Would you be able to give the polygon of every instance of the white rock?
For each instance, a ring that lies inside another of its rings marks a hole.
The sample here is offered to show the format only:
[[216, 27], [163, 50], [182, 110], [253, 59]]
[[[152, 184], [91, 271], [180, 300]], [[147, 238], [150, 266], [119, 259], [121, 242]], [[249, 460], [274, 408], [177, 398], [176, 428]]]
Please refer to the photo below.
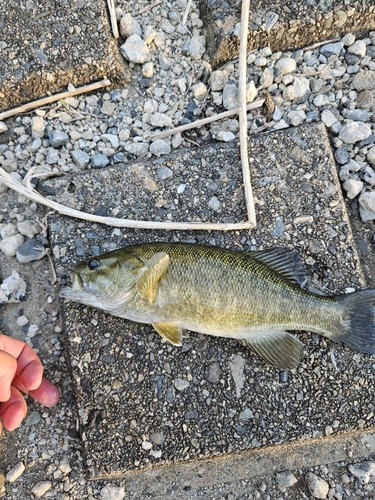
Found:
[[296, 103], [301, 103], [307, 100], [311, 93], [309, 79], [308, 79], [304, 77], [295, 77], [294, 80], [293, 84], [294, 92], [294, 96], [293, 101]]
[[335, 115], [329, 110], [323, 110], [321, 114], [321, 118], [323, 122], [327, 127], [331, 127], [332, 125], [338, 121]]
[[232, 132], [228, 131], [219, 131], [216, 136], [216, 139], [220, 141], [227, 142], [229, 142], [235, 140], [236, 136]]
[[11, 257], [16, 255], [18, 247], [24, 242], [24, 237], [20, 234], [18, 233], [3, 239], [0, 242], [0, 249], [6, 256]]
[[375, 462], [363, 462], [365, 463], [349, 465], [348, 468], [352, 475], [360, 480], [362, 484], [368, 484], [370, 480], [375, 477]]
[[38, 482], [31, 490], [33, 494], [37, 497], [41, 497], [52, 487], [52, 483], [49, 481], [41, 481], [43, 482]]
[[300, 111], [291, 111], [288, 113], [288, 117], [291, 122], [291, 123], [293, 126], [297, 126], [301, 124], [306, 118], [306, 115], [304, 111], [302, 110], [298, 110]]
[[351, 45], [355, 42], [355, 37], [353, 34], [349, 33], [348, 32], [341, 40], [341, 42], [347, 47]]
[[147, 25], [144, 30], [144, 34], [143, 38], [147, 45], [151, 44], [152, 42], [155, 38], [157, 34], [157, 33], [153, 26]]
[[326, 95], [322, 94], [319, 94], [314, 98], [313, 103], [316, 107], [319, 107], [324, 106], [329, 104], [329, 101]]
[[124, 487], [119, 487], [111, 485], [106, 485], [101, 489], [100, 496], [100, 500], [121, 500], [123, 499], [125, 495], [125, 491]]
[[179, 131], [179, 133], [173, 135], [172, 138], [172, 147], [175, 149], [179, 147], [182, 144], [183, 140], [182, 135]]
[[45, 130], [46, 126], [46, 123], [43, 117], [37, 115], [32, 118], [31, 128], [32, 136], [33, 139], [38, 138], [42, 138], [44, 135]]
[[366, 191], [361, 193], [359, 197], [360, 215], [364, 222], [369, 221], [375, 219], [375, 191]]
[[22, 315], [17, 318], [17, 325], [21, 327], [23, 327], [27, 325], [29, 321], [27, 317], [24, 315]]
[[246, 102], [248, 103], [253, 102], [253, 101], [256, 97], [258, 93], [257, 88], [256, 90], [255, 84], [253, 80], [251, 80], [246, 86]]
[[5, 302], [18, 302], [25, 298], [26, 292], [26, 284], [25, 282], [16, 271], [13, 270], [11, 275], [4, 279], [3, 283], [0, 286], [0, 303]]
[[348, 144], [354, 144], [355, 142], [363, 140], [367, 138], [371, 135], [371, 130], [370, 126], [365, 123], [357, 121], [353, 121], [346, 124], [342, 127], [339, 133], [339, 139]]
[[305, 477], [308, 488], [310, 492], [314, 498], [322, 499], [326, 499], [329, 489], [329, 485], [326, 481], [315, 474], [309, 472]]
[[9, 470], [9, 471], [6, 475], [6, 480], [9, 482], [13, 482], [21, 476], [25, 469], [25, 464], [24, 466], [23, 462], [19, 462]]
[[0, 133], [3, 133], [8, 130], [8, 128], [5, 122], [1, 121], [0, 122]]
[[292, 486], [298, 481], [296, 477], [289, 471], [285, 471], [280, 473], [276, 474], [276, 480], [280, 488], [288, 488]]
[[147, 155], [149, 147], [148, 143], [137, 142], [127, 142], [124, 147], [125, 151], [134, 155], [138, 157], [142, 157], [146, 155]]
[[347, 52], [358, 56], [362, 58], [365, 56], [366, 52], [366, 43], [362, 40], [358, 40], [350, 46], [347, 50]]
[[220, 206], [220, 202], [216, 196], [214, 196], [209, 200], [208, 205], [215, 211], [217, 211], [218, 210]]
[[143, 441], [142, 444], [142, 449], [147, 450], [145, 451], [150, 450], [151, 450], [153, 445], [152, 444], [151, 442], [147, 441]]
[[194, 98], [198, 100], [199, 101], [203, 101], [207, 94], [207, 88], [205, 84], [201, 82], [199, 82], [191, 87], [191, 88]]
[[223, 105], [225, 109], [230, 109], [238, 107], [238, 88], [236, 82], [232, 81], [229, 81], [225, 86], [223, 90], [223, 96], [222, 94], [223, 101]]
[[362, 181], [353, 179], [348, 179], [343, 183], [343, 187], [346, 192], [347, 190], [347, 196], [350, 200], [351, 199], [355, 198], [362, 190], [364, 185]]
[[375, 166], [375, 146], [372, 147], [372, 148], [368, 150], [366, 158], [369, 163], [374, 166]]
[[134, 34], [136, 34], [141, 37], [142, 35], [142, 30], [137, 20], [133, 18], [130, 14], [127, 13], [121, 18], [119, 26], [119, 30], [121, 35], [124, 40]]
[[260, 78], [260, 88], [267, 88], [271, 86], [273, 82], [274, 76], [273, 70], [267, 67], [263, 70], [261, 77]]
[[11, 223], [7, 224], [0, 230], [0, 235], [3, 239], [13, 235], [17, 233], [17, 228], [15, 224]]
[[142, 75], [146, 78], [152, 78], [154, 74], [154, 67], [152, 62], [151, 61], [146, 63], [142, 66]]
[[150, 453], [150, 455], [157, 459], [162, 457], [162, 451], [160, 450], [151, 450]]
[[285, 57], [278, 60], [275, 65], [275, 69], [277, 70], [279, 75], [277, 76], [282, 76], [291, 73], [295, 71], [297, 64], [295, 59], [289, 57]]
[[155, 112], [151, 117], [151, 126], [161, 128], [166, 127], [172, 127], [173, 123], [171, 117], [163, 113]]
[[157, 139], [153, 142], [152, 142], [149, 149], [151, 153], [157, 156], [166, 154], [170, 154], [171, 150], [171, 146], [169, 142], [163, 139]]
[[130, 36], [120, 48], [120, 51], [124, 58], [129, 61], [134, 63], [143, 64], [151, 60], [151, 55], [147, 45], [138, 34], [134, 34]]
[[217, 71], [213, 71], [208, 81], [212, 91], [214, 91], [214, 92], [223, 90], [224, 87], [228, 80], [228, 75], [226, 71], [216, 70]]
[[32, 220], [25, 220], [25, 221], [17, 223], [17, 228], [19, 233], [29, 238], [33, 238], [33, 237], [41, 232], [41, 227], [36, 221]]
[[205, 36], [201, 35], [197, 35], [187, 39], [187, 40], [184, 47], [185, 51], [187, 51], [194, 60], [200, 60], [203, 56], [206, 50], [206, 40]]
[[120, 141], [119, 143], [119, 138], [117, 135], [113, 134], [102, 134], [101, 137], [102, 140], [109, 142], [114, 149], [116, 149], [119, 147]]
[[174, 381], [174, 385], [177, 390], [181, 392], [190, 386], [190, 384], [188, 380], [180, 378], [176, 378]]

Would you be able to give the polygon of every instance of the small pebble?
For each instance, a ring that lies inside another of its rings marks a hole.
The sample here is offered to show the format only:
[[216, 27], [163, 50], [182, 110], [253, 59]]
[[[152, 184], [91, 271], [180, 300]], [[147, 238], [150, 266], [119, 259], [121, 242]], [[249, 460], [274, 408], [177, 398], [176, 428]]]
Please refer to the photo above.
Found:
[[17, 480], [23, 473], [25, 469], [25, 466], [23, 462], [19, 462], [9, 470], [9, 471], [6, 475], [6, 480], [9, 482], [13, 482]]

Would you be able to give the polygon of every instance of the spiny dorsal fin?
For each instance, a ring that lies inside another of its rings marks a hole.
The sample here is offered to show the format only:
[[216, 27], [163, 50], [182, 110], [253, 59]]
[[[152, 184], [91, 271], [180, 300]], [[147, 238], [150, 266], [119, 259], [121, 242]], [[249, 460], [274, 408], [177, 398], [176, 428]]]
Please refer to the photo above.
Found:
[[282, 330], [281, 331], [267, 334], [262, 338], [258, 339], [246, 338], [240, 339], [241, 343], [248, 346], [251, 350], [257, 354], [270, 364], [281, 369], [293, 369], [298, 366], [302, 352], [302, 344], [298, 339], [289, 333]]
[[159, 282], [165, 274], [169, 265], [170, 261], [169, 255], [164, 252], [159, 252], [152, 256], [139, 271], [138, 279], [136, 285], [137, 290], [140, 296], [152, 304], [155, 300], [157, 295], [157, 287]]
[[302, 287], [306, 286], [307, 280], [307, 272], [306, 267], [301, 258], [297, 253], [285, 247], [277, 247], [268, 250], [248, 252], [248, 255], [269, 266], [290, 283]]
[[178, 346], [182, 346], [183, 331], [181, 327], [175, 323], [158, 322], [160, 323], [152, 323], [153, 328], [165, 339], [173, 345]]

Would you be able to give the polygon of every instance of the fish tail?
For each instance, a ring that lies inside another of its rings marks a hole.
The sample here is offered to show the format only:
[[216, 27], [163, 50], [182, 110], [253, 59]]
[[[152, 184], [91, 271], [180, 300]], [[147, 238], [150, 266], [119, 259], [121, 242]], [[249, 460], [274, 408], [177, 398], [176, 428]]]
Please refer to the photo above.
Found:
[[356, 350], [367, 353], [375, 354], [375, 289], [370, 289], [342, 295], [336, 297], [337, 303], [342, 307], [342, 323], [340, 329], [332, 340], [338, 341]]

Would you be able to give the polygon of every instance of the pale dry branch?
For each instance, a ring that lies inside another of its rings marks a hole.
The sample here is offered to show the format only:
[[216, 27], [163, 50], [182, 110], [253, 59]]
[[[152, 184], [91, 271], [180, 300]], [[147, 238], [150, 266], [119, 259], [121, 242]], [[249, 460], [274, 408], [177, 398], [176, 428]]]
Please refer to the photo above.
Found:
[[107, 79], [103, 79], [103, 80], [90, 84], [77, 88], [72, 91], [68, 91], [49, 96], [45, 98], [39, 99], [16, 108], [0, 113], [0, 120], [3, 120], [9, 117], [35, 109], [57, 101], [85, 93], [105, 87], [110, 85], [112, 83]]
[[186, 8], [181, 24], [184, 25], [186, 24], [187, 19], [191, 6], [192, 0], [188, 0], [188, 2]]
[[254, 226], [248, 221], [236, 223], [214, 223], [194, 222], [190, 223], [180, 222], [162, 222], [142, 221], [99, 216], [73, 209], [48, 199], [44, 197], [33, 189], [30, 183], [31, 174], [26, 180], [26, 185], [21, 183], [0, 167], [0, 182], [29, 199], [35, 202], [46, 206], [63, 215], [69, 216], [88, 221], [104, 224], [110, 226], [143, 229], [184, 230], [219, 230], [223, 231], [232, 230], [250, 229]]
[[239, 127], [240, 147], [241, 161], [244, 185], [246, 204], [249, 222], [251, 223], [252, 227], [256, 227], [256, 219], [249, 167], [248, 157], [247, 134], [247, 120], [246, 97], [246, 86], [247, 42], [248, 24], [250, 4], [250, 0], [242, 0], [241, 17], [240, 40], [239, 69], [239, 93], [238, 97], [239, 103]]
[[142, 9], [138, 12], [138, 15], [142, 14], [147, 11], [152, 9], [161, 3], [162, 0], [157, 0]]
[[331, 39], [320, 42], [315, 43], [309, 46], [303, 48], [304, 51], [311, 50], [330, 43], [334, 43], [341, 40], [339, 39], [341, 38], [333, 38], [335, 39]]
[[115, 7], [115, 0], [107, 0], [107, 4], [110, 16], [110, 20], [112, 31], [113, 36], [116, 40], [117, 39], [119, 38], [119, 34], [118, 30], [116, 14]]
[[[185, 125], [180, 126], [155, 134], [151, 135], [151, 140], [155, 140], [179, 133], [191, 129], [200, 127], [206, 124], [221, 120], [237, 114], [240, 112], [240, 108], [234, 108], [227, 111], [208, 117], [195, 121]], [[247, 111], [261, 107], [264, 103], [264, 99], [261, 99], [250, 103], [245, 106]]]

